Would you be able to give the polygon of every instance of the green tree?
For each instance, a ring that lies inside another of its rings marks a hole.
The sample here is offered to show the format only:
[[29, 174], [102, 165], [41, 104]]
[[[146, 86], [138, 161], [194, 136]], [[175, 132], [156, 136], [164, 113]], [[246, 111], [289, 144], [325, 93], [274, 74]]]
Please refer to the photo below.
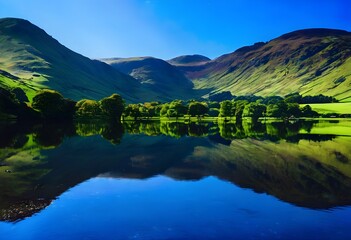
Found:
[[76, 117], [85, 118], [100, 118], [102, 115], [102, 110], [100, 106], [100, 103], [94, 100], [84, 99], [77, 102], [76, 107]]
[[117, 119], [119, 122], [124, 109], [124, 101], [120, 95], [116, 94], [112, 94], [112, 95], [99, 101], [100, 107], [103, 115], [104, 115], [108, 118], [113, 119]]
[[233, 111], [233, 102], [229, 100], [224, 100], [226, 101], [222, 101], [220, 104], [219, 116], [222, 117], [232, 117], [234, 115], [232, 109]]
[[236, 122], [240, 122], [242, 119], [242, 115], [245, 107], [248, 103], [248, 101], [244, 100], [236, 100], [233, 104], [235, 107], [234, 115], [236, 120]]
[[147, 116], [150, 117], [160, 116], [160, 111], [162, 107], [160, 104], [161, 103], [155, 102], [148, 102], [144, 103], [144, 105], [145, 109], [146, 107]]
[[317, 112], [312, 110], [312, 108], [308, 105], [304, 105], [306, 106], [302, 107], [301, 112], [302, 116], [305, 117], [318, 117], [318, 113]]
[[141, 112], [140, 111], [140, 106], [142, 105], [138, 104], [129, 104], [125, 109], [123, 115], [126, 116], [133, 117], [135, 121], [136, 120], [142, 116]]
[[294, 103], [288, 103], [287, 109], [287, 113], [288, 117], [292, 116], [296, 117], [300, 117], [301, 115], [301, 111], [299, 105], [300, 104]]
[[270, 117], [283, 118], [284, 118], [288, 116], [288, 105], [285, 101], [281, 101], [275, 104], [269, 104], [267, 107], [267, 112], [266, 116]]
[[254, 102], [250, 102], [252, 103], [247, 104], [244, 109], [243, 112], [243, 117], [251, 117], [253, 122], [257, 122], [258, 118], [261, 117], [265, 115], [266, 107], [265, 105], [258, 103]]
[[164, 105], [163, 103], [160, 111], [160, 115], [161, 117], [165, 117], [168, 116], [167, 113], [168, 115], [169, 103], [165, 103]]
[[302, 96], [298, 93], [294, 93], [286, 95], [284, 101], [288, 103], [300, 103], [302, 98]]
[[187, 113], [187, 108], [183, 103], [183, 102], [179, 100], [176, 100], [169, 103], [169, 107], [167, 111], [167, 116], [172, 117], [178, 117], [176, 118], [183, 116]]
[[33, 98], [32, 107], [40, 112], [44, 118], [53, 120], [58, 119], [68, 119], [66, 120], [72, 119], [75, 111], [75, 107], [76, 103], [70, 99], [66, 99], [59, 93], [57, 91], [44, 89], [38, 92]]
[[192, 116], [201, 116], [206, 114], [207, 113], [209, 109], [207, 104], [206, 103], [194, 101], [195, 102], [191, 102], [188, 107], [188, 114]]

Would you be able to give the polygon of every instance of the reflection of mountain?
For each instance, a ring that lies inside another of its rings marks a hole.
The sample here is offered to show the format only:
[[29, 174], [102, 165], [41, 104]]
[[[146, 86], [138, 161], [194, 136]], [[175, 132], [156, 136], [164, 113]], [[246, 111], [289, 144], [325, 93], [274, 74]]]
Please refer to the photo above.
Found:
[[[203, 168], [207, 170], [210, 174], [229, 181], [239, 186], [252, 189], [257, 192], [264, 192], [274, 196], [284, 201], [297, 205], [310, 208], [329, 208], [334, 206], [347, 205], [351, 204], [351, 197], [350, 193], [351, 187], [351, 151], [348, 147], [351, 143], [351, 139], [339, 137], [331, 141], [319, 142], [300, 141], [299, 144], [294, 144], [283, 141], [276, 143], [252, 139], [234, 140], [230, 146], [218, 145], [211, 148], [203, 147], [199, 146], [195, 148], [194, 154], [186, 160], [190, 165], [201, 162]], [[170, 172], [171, 176], [174, 172], [171, 168]], [[175, 171], [179, 172], [178, 167]]]
[[[28, 131], [7, 141], [13, 143], [0, 151], [0, 206], [2, 213], [1, 219], [14, 220], [24, 216], [28, 216], [44, 207], [68, 189], [90, 178], [102, 175], [121, 178], [146, 178], [160, 174], [183, 180], [191, 179], [195, 180], [207, 176], [216, 176], [231, 182], [239, 186], [270, 194], [284, 201], [310, 208], [327, 208], [351, 204], [351, 138], [345, 137], [336, 137], [314, 142], [300, 139], [299, 144], [276, 138], [272, 141], [262, 139], [265, 133], [251, 133], [254, 138], [223, 140], [227, 145], [212, 141], [218, 138], [218, 133], [208, 138], [191, 137], [187, 136], [176, 138], [162, 135], [154, 136], [125, 134], [118, 146], [110, 143], [118, 143], [121, 138], [121, 130], [115, 129], [108, 134], [111, 128], [92, 124], [79, 124], [76, 132], [87, 137], [72, 135], [70, 126], [60, 132], [73, 137], [62, 137], [63, 141], [59, 146], [43, 136], [43, 128], [36, 126], [33, 134]], [[138, 125], [138, 129], [159, 129], [161, 127], [149, 125]], [[111, 137], [115, 136], [115, 140], [110, 142], [93, 133]], [[180, 126], [176, 127], [164, 126], [166, 130], [183, 128]], [[23, 210], [24, 204], [29, 205], [31, 209]]]

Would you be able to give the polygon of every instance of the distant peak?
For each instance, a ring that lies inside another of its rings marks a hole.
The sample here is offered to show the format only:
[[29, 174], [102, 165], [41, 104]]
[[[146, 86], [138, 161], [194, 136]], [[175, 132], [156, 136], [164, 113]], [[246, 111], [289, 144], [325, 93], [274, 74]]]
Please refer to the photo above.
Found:
[[167, 61], [168, 62], [171, 64], [176, 65], [196, 64], [199, 63], [211, 61], [211, 59], [205, 56], [197, 54], [193, 54], [195, 55], [184, 55], [176, 57]]

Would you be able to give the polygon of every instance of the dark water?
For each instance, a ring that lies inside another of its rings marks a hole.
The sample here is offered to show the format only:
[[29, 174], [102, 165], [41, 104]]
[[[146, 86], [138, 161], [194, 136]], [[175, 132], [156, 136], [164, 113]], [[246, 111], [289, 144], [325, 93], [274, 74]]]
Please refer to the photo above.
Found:
[[0, 239], [351, 239], [351, 121], [315, 122], [251, 124], [226, 124], [134, 123], [130, 122], [123, 125], [96, 123], [77, 123], [73, 125], [0, 125]]

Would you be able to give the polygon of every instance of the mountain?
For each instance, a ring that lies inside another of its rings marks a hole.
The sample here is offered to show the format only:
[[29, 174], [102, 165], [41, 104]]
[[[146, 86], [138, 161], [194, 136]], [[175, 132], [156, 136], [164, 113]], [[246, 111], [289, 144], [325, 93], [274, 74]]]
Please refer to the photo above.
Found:
[[127, 75], [120, 72], [108, 65], [99, 61], [90, 59], [74, 52], [62, 45], [43, 30], [23, 19], [9, 18], [0, 19], [0, 81], [1, 85], [14, 86], [19, 86], [25, 90], [30, 99], [36, 90], [42, 88], [48, 88], [56, 90], [60, 92], [66, 97], [76, 100], [84, 98], [100, 99], [114, 93], [120, 93], [127, 101], [136, 102], [157, 98], [157, 94], [142, 86], [139, 81]]
[[351, 33], [346, 31], [327, 29], [306, 29], [292, 32], [281, 36], [266, 43], [261, 42], [253, 45], [241, 48], [232, 53], [223, 55], [211, 61], [186, 68], [181, 66], [180, 70], [185, 71], [186, 76], [193, 80], [197, 89], [208, 89], [213, 92], [230, 91], [235, 95], [240, 95], [253, 94], [265, 96], [274, 95], [285, 95], [294, 92], [298, 92], [305, 95], [323, 94], [333, 96], [340, 100], [346, 101], [351, 99]]
[[351, 101], [351, 33], [346, 31], [327, 29], [309, 29], [292, 32], [284, 35], [265, 43], [261, 42], [250, 46], [243, 47], [232, 53], [223, 55], [213, 60], [201, 55], [190, 55], [180, 56], [166, 61], [150, 57], [119, 59], [113, 59], [93, 60], [76, 53], [62, 45], [43, 30], [26, 20], [13, 18], [0, 19], [0, 87], [21, 87], [25, 92], [30, 100], [38, 89], [47, 88], [59, 91], [66, 97], [76, 100], [84, 98], [99, 99], [116, 92], [129, 102], [160, 101], [167, 101], [175, 99], [188, 99], [229, 90], [234, 95], [243, 95], [252, 94], [264, 96], [277, 95], [284, 95], [295, 92], [305, 95], [314, 95], [321, 94], [333, 96], [342, 101]]
[[173, 65], [177, 66], [181, 66], [194, 65], [201, 64], [212, 60], [207, 57], [202, 55], [194, 54], [196, 55], [185, 55], [173, 58], [167, 61], [168, 62]]
[[167, 97], [168, 95], [168, 100], [181, 99], [185, 99], [194, 97], [197, 95], [193, 89], [193, 83], [189, 79], [185, 77], [183, 73], [175, 67], [163, 60], [151, 57], [136, 57], [134, 58], [117, 58], [101, 59], [101, 61], [109, 64], [116, 69], [121, 72], [127, 74], [140, 81], [141, 84], [150, 88], [154, 91], [163, 96]]

